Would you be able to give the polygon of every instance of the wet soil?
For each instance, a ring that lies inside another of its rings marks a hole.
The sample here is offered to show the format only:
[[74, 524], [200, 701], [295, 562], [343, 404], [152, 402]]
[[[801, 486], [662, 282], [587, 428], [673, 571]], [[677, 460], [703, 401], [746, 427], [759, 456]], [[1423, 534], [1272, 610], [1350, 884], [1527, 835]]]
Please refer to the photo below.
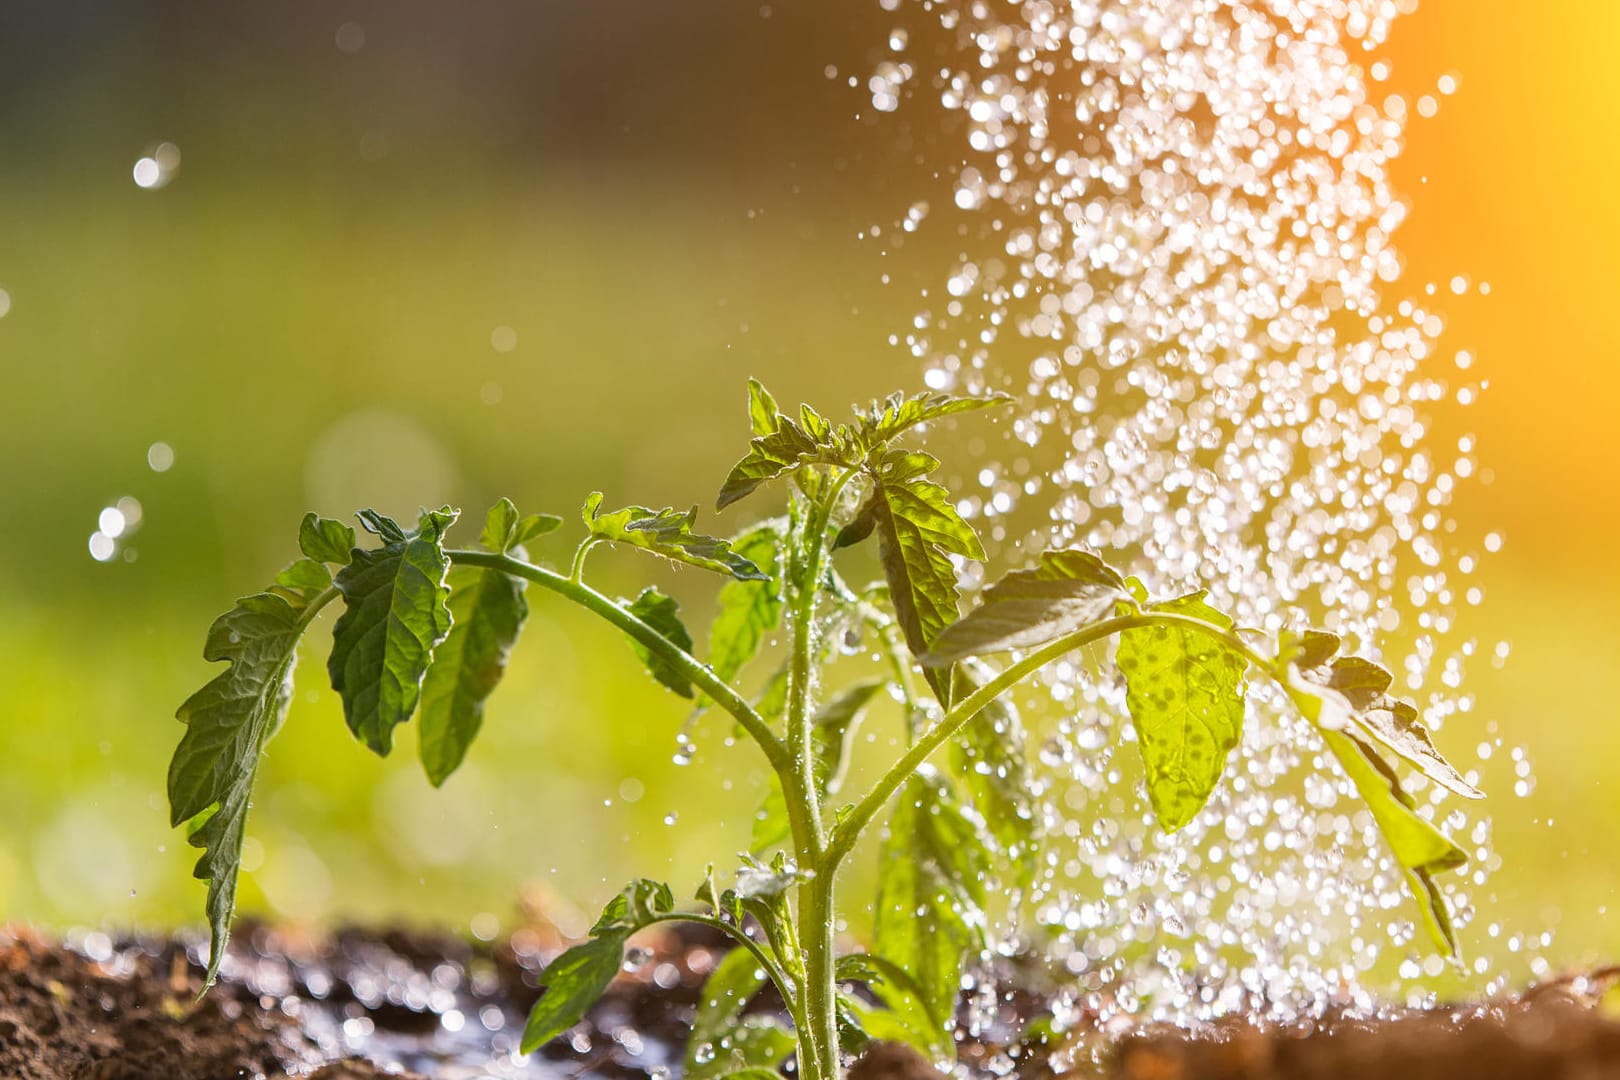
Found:
[[[703, 981], [726, 946], [703, 928], [676, 927], [644, 944], [644, 953], [585, 1022], [532, 1056], [516, 1053], [523, 1020], [537, 993], [537, 975], [563, 945], [547, 930], [521, 930], [493, 944], [433, 933], [344, 931], [321, 939], [249, 924], [238, 931], [219, 986], [199, 1001], [201, 944], [193, 940], [77, 932], [58, 942], [23, 928], [0, 929], [0, 1080], [249, 1080], [299, 1075], [323, 1080], [525, 1078], [612, 1080], [679, 1075], [680, 1053]], [[1197, 1031], [1086, 1025], [1048, 1043], [1024, 1040], [1060, 987], [1036, 965], [1007, 961], [993, 974], [1004, 991], [995, 1008], [963, 1014], [959, 1075], [976, 1079], [1012, 1076], [1042, 1080], [1268, 1080], [1301, 1077], [1419, 1080], [1450, 1077], [1620, 1078], [1620, 1011], [1613, 1007], [1618, 971], [1559, 980], [1503, 1001], [1363, 1018], [1334, 1013], [1305, 1025], [1269, 1029], [1239, 1020]], [[933, 1080], [940, 1075], [904, 1048], [878, 1045], [855, 1067], [851, 1080]]]

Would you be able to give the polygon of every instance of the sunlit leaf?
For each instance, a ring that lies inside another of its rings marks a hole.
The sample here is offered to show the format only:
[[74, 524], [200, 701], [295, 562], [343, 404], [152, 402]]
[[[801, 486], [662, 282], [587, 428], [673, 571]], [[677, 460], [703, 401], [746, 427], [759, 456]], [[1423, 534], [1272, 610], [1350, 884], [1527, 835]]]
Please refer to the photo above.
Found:
[[973, 655], [1039, 646], [1112, 614], [1116, 602], [1129, 596], [1122, 576], [1095, 555], [1077, 549], [1043, 552], [1035, 569], [1012, 572], [986, 590], [979, 606], [941, 632], [930, 647], [926, 661], [931, 664], [947, 664]]
[[901, 790], [882, 845], [880, 857], [883, 868], [875, 912], [874, 953], [911, 975], [936, 1026], [927, 1053], [942, 1059], [954, 1057], [953, 1027], [965, 959], [984, 948], [984, 891], [989, 872], [985, 846], [976, 822], [965, 814], [941, 778], [930, 772], [913, 773]]
[[317, 562], [343, 565], [348, 563], [356, 540], [355, 530], [346, 524], [332, 519], [324, 518], [310, 511], [303, 519], [300, 527], [299, 544], [301, 550], [306, 557]]
[[728, 541], [692, 531], [696, 508], [681, 513], [669, 508], [656, 511], [645, 507], [633, 506], [606, 513], [599, 512], [602, 501], [601, 493], [592, 493], [585, 502], [582, 513], [585, 524], [594, 537], [639, 548], [670, 559], [744, 580], [766, 580], [767, 576], [754, 563], [732, 551]]
[[[1145, 768], [1149, 797], [1160, 826], [1171, 833], [1187, 824], [1205, 804], [1220, 778], [1228, 756], [1241, 735], [1245, 707], [1242, 686], [1247, 660], [1216, 637], [1192, 627], [1151, 625], [1120, 633], [1115, 660], [1127, 682], [1127, 704], [1135, 727]], [[1154, 609], [1194, 617], [1224, 631], [1232, 628], [1232, 620], [1209, 606], [1201, 592], [1156, 605]]]
[[406, 534], [393, 520], [369, 510], [359, 514], [363, 523], [386, 542], [379, 549], [355, 549], [352, 560], [333, 579], [346, 605], [333, 630], [333, 649], [327, 666], [333, 687], [342, 697], [346, 721], [358, 739], [381, 756], [391, 751], [394, 727], [409, 720], [415, 710], [434, 649], [444, 640], [451, 626], [446, 579], [450, 563], [442, 548], [442, 534], [456, 520], [456, 512], [447, 507], [424, 513], [416, 531]]
[[503, 497], [496, 502], [487, 513], [480, 541], [487, 550], [503, 554], [529, 541], [559, 529], [563, 523], [562, 517], [549, 514], [520, 515], [516, 507], [510, 500]]
[[859, 982], [879, 1000], [877, 1005], [869, 1004], [851, 994], [841, 993], [841, 1003], [869, 1040], [903, 1042], [932, 1057], [939, 1050], [942, 1034], [955, 1018], [938, 1016], [930, 1012], [921, 989], [913, 978], [898, 966], [880, 957], [867, 954], [848, 954], [837, 959], [836, 972], [839, 982]]
[[[1013, 879], [1027, 886], [1037, 873], [1041, 823], [1033, 792], [1033, 780], [1025, 751], [1025, 734], [1018, 712], [1006, 696], [993, 700], [967, 722], [951, 744], [952, 771], [1012, 867]], [[971, 663], [957, 668], [954, 698], [961, 701], [992, 675], [986, 667]]]
[[816, 439], [790, 418], [777, 414], [774, 429], [752, 438], [747, 454], [734, 465], [723, 484], [716, 501], [716, 509], [720, 510], [749, 495], [761, 485], [794, 470], [801, 464], [822, 457], [823, 448]]
[[860, 434], [867, 445], [875, 446], [888, 442], [912, 427], [951, 415], [1013, 403], [1010, 396], [998, 393], [985, 397], [959, 397], [944, 393], [924, 392], [908, 397], [893, 395], [881, 402], [873, 402], [861, 416]]
[[763, 436], [774, 432], [778, 425], [777, 417], [780, 410], [775, 399], [770, 393], [758, 380], [751, 378], [748, 381], [750, 426], [755, 436]]
[[729, 684], [757, 652], [767, 636], [780, 626], [783, 603], [778, 550], [782, 539], [774, 526], [766, 525], [750, 531], [734, 542], [733, 550], [759, 567], [764, 575], [764, 580], [730, 580], [721, 587], [717, 601], [718, 609], [710, 628], [708, 663], [718, 678]]
[[714, 969], [702, 987], [686, 1048], [683, 1076], [695, 1080], [735, 1074], [737, 1070], [751, 1067], [768, 1068], [779, 1064], [791, 1054], [796, 1044], [793, 1035], [771, 1017], [755, 1017], [743, 1022], [742, 1009], [766, 984], [767, 975], [750, 949], [738, 947], [729, 952]]
[[[679, 607], [677, 602], [654, 587], [647, 587], [629, 606], [628, 610], [681, 650], [691, 654], [694, 642], [678, 614]], [[695, 693], [691, 682], [685, 673], [660, 654], [656, 653], [637, 640], [631, 638], [631, 645], [656, 680], [682, 697], [693, 698]]]
[[208, 882], [206, 905], [212, 945], [205, 985], [211, 985], [217, 977], [232, 922], [249, 803], [262, 752], [283, 721], [290, 700], [297, 645], [312, 616], [332, 593], [310, 591], [324, 573], [327, 587], [332, 579], [324, 566], [306, 558], [293, 566], [303, 568], [289, 580], [266, 592], [243, 598], [210, 626], [203, 653], [205, 660], [230, 664], [180, 706], [176, 715], [187, 726], [170, 762], [167, 784], [171, 826], [191, 822], [187, 840], [204, 851], [195, 865], [195, 876]]

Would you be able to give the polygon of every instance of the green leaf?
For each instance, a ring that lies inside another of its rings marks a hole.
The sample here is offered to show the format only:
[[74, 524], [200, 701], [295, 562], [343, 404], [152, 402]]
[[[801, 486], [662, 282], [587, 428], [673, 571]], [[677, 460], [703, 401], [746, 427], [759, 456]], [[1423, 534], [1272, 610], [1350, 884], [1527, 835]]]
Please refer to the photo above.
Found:
[[451, 629], [446, 579], [450, 563], [442, 548], [442, 534], [456, 520], [456, 512], [447, 507], [423, 513], [417, 530], [407, 535], [395, 522], [371, 510], [360, 513], [361, 522], [386, 542], [378, 549], [355, 549], [352, 561], [338, 573], [334, 581], [346, 607], [333, 630], [334, 643], [328, 666], [332, 685], [342, 698], [346, 720], [353, 734], [375, 752], [385, 756], [392, 748], [394, 727], [411, 719], [434, 651]]
[[718, 678], [729, 684], [758, 651], [765, 638], [780, 625], [783, 604], [779, 566], [779, 547], [781, 539], [775, 527], [766, 525], [747, 532], [735, 542], [733, 551], [760, 567], [764, 575], [764, 580], [728, 581], [719, 590], [718, 609], [709, 632], [708, 664]]
[[531, 1053], [580, 1021], [606, 991], [623, 966], [625, 944], [633, 933], [673, 910], [673, 898], [668, 885], [646, 879], [636, 879], [610, 901], [591, 930], [592, 939], [570, 948], [545, 968], [540, 977], [543, 992], [531, 1011], [522, 1037], [521, 1052]]
[[[193, 875], [209, 882], [206, 907], [211, 934], [211, 956], [204, 986], [212, 985], [218, 974], [232, 922], [248, 808], [261, 754], [282, 723], [290, 701], [297, 645], [312, 616], [331, 594], [284, 583], [285, 571], [272, 590], [240, 599], [233, 608], [215, 620], [208, 633], [203, 654], [209, 662], [228, 661], [229, 667], [188, 698], [175, 714], [187, 726], [170, 762], [167, 784], [171, 826], [192, 822], [187, 841], [203, 850]], [[293, 566], [303, 568], [295, 579], [314, 586], [312, 567], [331, 578], [322, 565], [306, 558]]]
[[880, 446], [914, 426], [951, 415], [1013, 403], [1009, 395], [997, 393], [987, 397], [958, 397], [943, 393], [923, 392], [907, 398], [896, 394], [881, 402], [873, 402], [861, 417], [861, 437], [867, 446]]
[[299, 541], [300, 549], [307, 558], [322, 563], [347, 564], [356, 541], [356, 536], [353, 528], [339, 521], [323, 518], [311, 511], [305, 515], [300, 526]]
[[1035, 569], [1012, 572], [986, 590], [980, 605], [960, 620], [945, 628], [931, 645], [925, 661], [930, 664], [947, 664], [971, 656], [1006, 650], [1030, 648], [1047, 643], [1110, 615], [1118, 601], [1130, 596], [1120, 575], [1097, 556], [1077, 549], [1043, 552]]
[[716, 509], [720, 510], [747, 496], [763, 484], [795, 469], [806, 462], [824, 459], [823, 448], [814, 437], [792, 420], [779, 413], [774, 418], [774, 429], [752, 438], [748, 453], [734, 465], [723, 484], [716, 501]]
[[598, 513], [603, 499], [601, 493], [592, 493], [585, 502], [582, 516], [593, 537], [639, 548], [663, 557], [744, 580], [768, 580], [768, 576], [749, 560], [734, 552], [726, 540], [693, 532], [691, 527], [695, 518], [695, 508], [682, 513], [669, 508], [657, 511], [644, 507], [632, 506], [608, 513]]
[[929, 1052], [942, 1060], [954, 1056], [953, 1026], [965, 960], [984, 948], [984, 890], [988, 872], [987, 850], [976, 823], [966, 815], [938, 775], [921, 771], [908, 778], [888, 826], [879, 858], [883, 867], [875, 913], [875, 952], [911, 975], [929, 1014], [936, 1021]]
[[878, 999], [879, 1008], [846, 993], [840, 993], [840, 1001], [870, 1040], [903, 1042], [932, 1057], [938, 1049], [942, 1032], [954, 1021], [954, 1017], [939, 1017], [930, 1012], [918, 984], [907, 972], [883, 958], [866, 954], [850, 954], [837, 959], [836, 974], [839, 982], [860, 982]]
[[274, 580], [271, 590], [284, 596], [297, 605], [305, 603], [332, 586], [332, 574], [325, 564], [308, 558], [296, 561], [280, 572]]
[[1342, 641], [1336, 634], [1313, 629], [1308, 629], [1302, 632], [1284, 631], [1278, 635], [1278, 665], [1295, 664], [1303, 670], [1315, 668], [1325, 664], [1335, 656]]
[[[944, 487], [920, 479], [904, 462], [897, 467], [880, 475], [873, 494], [874, 519], [879, 537], [880, 557], [890, 590], [892, 605], [911, 652], [919, 658], [927, 654], [938, 636], [957, 619], [959, 596], [952, 554], [981, 561], [986, 556], [976, 534], [955, 510]], [[948, 704], [950, 686], [948, 669], [928, 668], [925, 673], [941, 702]]]
[[1437, 872], [1465, 865], [1466, 855], [1445, 833], [1417, 814], [1415, 800], [1402, 788], [1393, 769], [1366, 742], [1347, 732], [1321, 729], [1323, 739], [1347, 773], [1371, 813], [1394, 856], [1405, 872], [1412, 895], [1418, 901], [1425, 928], [1436, 946], [1454, 958], [1459, 955], [1459, 945], [1445, 898], [1432, 877]]
[[[1127, 681], [1127, 703], [1137, 734], [1146, 771], [1148, 792], [1156, 817], [1168, 833], [1187, 825], [1203, 806], [1219, 780], [1229, 754], [1240, 738], [1244, 713], [1242, 682], [1248, 661], [1217, 638], [1196, 629], [1177, 626], [1151, 626], [1123, 631], [1119, 638], [1115, 660]], [[1201, 592], [1155, 605], [1154, 609], [1202, 619], [1219, 630], [1230, 630], [1233, 620], [1209, 606]]]
[[737, 1074], [737, 1069], [768, 1068], [782, 1063], [793, 1051], [797, 1043], [792, 1034], [770, 1017], [741, 1018], [744, 1006], [765, 984], [768, 976], [751, 951], [745, 948], [735, 948], [718, 964], [703, 986], [686, 1049], [683, 1075], [691, 1080], [700, 1080]]
[[[436, 649], [422, 687], [419, 729], [419, 755], [430, 782], [439, 787], [459, 767], [481, 726], [486, 702], [503, 675], [511, 652], [528, 613], [524, 580], [492, 569], [458, 566], [449, 572], [451, 630]], [[508, 534], [491, 537], [486, 531], [486, 538], [504, 543]]]
[[[662, 593], [655, 587], [648, 587], [629, 605], [628, 610], [680, 649], [690, 654], [694, 644], [690, 634], [679, 617], [679, 605], [674, 599]], [[639, 641], [632, 639], [631, 644], [644, 664], [657, 681], [683, 697], [693, 698], [695, 693], [691, 682], [684, 672], [661, 655], [655, 653]]]
[[[1017, 711], [1006, 697], [994, 699], [965, 724], [949, 748], [953, 772], [1013, 868], [1013, 879], [1027, 887], [1038, 870], [1041, 823], [1033, 795], [1033, 779], [1025, 751], [1025, 733]], [[957, 668], [954, 699], [964, 699], [992, 676], [989, 670], [980, 663]]]
[[777, 417], [780, 411], [776, 401], [767, 389], [755, 378], [748, 379], [750, 426], [755, 436], [769, 435], [778, 428]]
[[791, 825], [780, 779], [773, 773], [770, 778], [768, 792], [754, 816], [749, 847], [751, 854], [760, 855], [787, 841], [791, 835]]
[[628, 931], [616, 930], [570, 948], [550, 964], [541, 974], [543, 992], [531, 1011], [522, 1036], [520, 1052], [531, 1053], [578, 1023], [606, 991], [622, 967]]

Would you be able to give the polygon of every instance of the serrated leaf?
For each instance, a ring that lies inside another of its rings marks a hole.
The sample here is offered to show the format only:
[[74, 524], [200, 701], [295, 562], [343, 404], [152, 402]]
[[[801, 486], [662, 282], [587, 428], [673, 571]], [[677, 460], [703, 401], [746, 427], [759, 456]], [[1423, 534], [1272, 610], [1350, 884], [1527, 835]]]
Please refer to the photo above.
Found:
[[[528, 612], [524, 580], [492, 569], [457, 565], [449, 572], [451, 631], [436, 649], [422, 687], [418, 736], [420, 758], [431, 784], [439, 787], [459, 767], [481, 727], [487, 699], [499, 683]], [[511, 532], [491, 536], [486, 530], [486, 539], [505, 543]]]
[[1043, 552], [1035, 569], [1012, 572], [986, 590], [979, 606], [942, 631], [930, 647], [925, 662], [934, 665], [947, 664], [974, 655], [1039, 646], [1110, 615], [1116, 603], [1130, 595], [1121, 576], [1097, 556], [1077, 549]]
[[800, 465], [822, 457], [823, 447], [795, 421], [779, 413], [774, 418], [774, 429], [752, 438], [748, 452], [732, 467], [717, 496], [716, 509], [720, 510], [747, 496], [763, 484], [794, 470]]
[[[690, 654], [694, 644], [690, 634], [679, 617], [679, 606], [677, 602], [654, 587], [648, 587], [629, 605], [628, 610], [680, 649]], [[644, 664], [657, 681], [683, 697], [693, 698], [695, 694], [691, 681], [682, 670], [635, 639], [631, 639], [632, 646]]]
[[[1026, 886], [1032, 882], [1039, 867], [1038, 860], [1041, 823], [1033, 795], [1033, 779], [1025, 751], [1025, 734], [1016, 708], [1004, 697], [993, 700], [966, 723], [949, 747], [953, 772], [1012, 867], [1013, 879]], [[992, 676], [984, 665], [974, 664], [957, 668], [955, 700], [964, 699]]]
[[874, 402], [861, 418], [861, 436], [868, 445], [882, 445], [914, 426], [960, 413], [1009, 404], [1014, 400], [1009, 395], [997, 393], [986, 397], [959, 397], [944, 393], [922, 392], [908, 398], [897, 394], [881, 402]]
[[[1150, 801], [1162, 828], [1173, 833], [1193, 819], [1212, 793], [1241, 734], [1244, 711], [1242, 683], [1248, 661], [1211, 634], [1178, 626], [1149, 626], [1120, 633], [1115, 661], [1127, 680], [1127, 705], [1134, 723], [1144, 763]], [[1156, 605], [1154, 609], [1194, 617], [1226, 631], [1233, 627], [1231, 619], [1207, 605], [1201, 592]]]
[[732, 551], [728, 541], [691, 531], [696, 511], [677, 512], [671, 508], [656, 511], [645, 507], [632, 506], [608, 513], [598, 513], [603, 499], [601, 493], [592, 493], [583, 506], [582, 517], [592, 535], [598, 538], [639, 548], [670, 559], [744, 580], [767, 580], [767, 576], [752, 562]]
[[[187, 841], [202, 850], [193, 875], [208, 882], [206, 909], [211, 935], [211, 955], [204, 986], [211, 985], [217, 977], [232, 922], [249, 803], [262, 751], [283, 722], [290, 699], [297, 644], [315, 610], [318, 596], [302, 596], [284, 588], [242, 598], [210, 626], [204, 649], [204, 659], [230, 665], [182, 703], [175, 715], [187, 726], [170, 762], [167, 784], [171, 826], [192, 822]], [[326, 573], [325, 567], [307, 560], [300, 560]]]
[[776, 401], [767, 389], [755, 378], [748, 379], [750, 427], [755, 436], [763, 436], [774, 432], [778, 426], [777, 417], [780, 411]]
[[[951, 554], [982, 561], [984, 552], [975, 532], [957, 513], [943, 487], [914, 477], [898, 483], [881, 477], [874, 486], [874, 512], [881, 558], [897, 621], [914, 656], [926, 656], [936, 638], [957, 618], [959, 598], [956, 573]], [[925, 674], [941, 702], [948, 704], [950, 688], [948, 669], [925, 668]]]
[[543, 990], [526, 1023], [521, 1042], [521, 1053], [531, 1053], [578, 1023], [606, 991], [621, 969], [629, 931], [617, 930], [602, 935], [567, 950], [543, 970], [540, 977]]
[[1410, 889], [1420, 908], [1426, 930], [1437, 946], [1455, 958], [1460, 949], [1447, 905], [1432, 874], [1466, 864], [1466, 854], [1442, 831], [1416, 813], [1416, 802], [1401, 786], [1395, 773], [1368, 743], [1344, 731], [1321, 730], [1321, 734], [1329, 749], [1338, 759], [1373, 816], [1393, 855], [1406, 873]]
[[967, 816], [939, 776], [921, 771], [907, 779], [890, 820], [881, 851], [882, 874], [875, 912], [874, 952], [912, 976], [930, 1016], [937, 1021], [930, 1052], [941, 1059], [954, 1058], [954, 1020], [965, 960], [984, 948], [984, 890], [988, 872], [987, 852], [976, 823]]
[[779, 565], [780, 536], [774, 526], [762, 526], [745, 534], [734, 543], [733, 551], [760, 567], [765, 580], [728, 581], [721, 587], [717, 601], [718, 610], [711, 625], [709, 636], [708, 663], [717, 677], [729, 684], [758, 651], [765, 638], [780, 625], [783, 606]]
[[674, 910], [673, 897], [668, 885], [647, 879], [634, 879], [608, 903], [591, 930], [591, 939], [567, 950], [542, 971], [539, 979], [543, 990], [527, 1021], [520, 1046], [523, 1053], [530, 1053], [577, 1024], [601, 997], [622, 968], [625, 946], [631, 935]]
[[446, 579], [450, 563], [442, 548], [442, 534], [456, 520], [456, 512], [447, 507], [424, 513], [416, 531], [406, 534], [395, 522], [373, 511], [362, 511], [360, 520], [386, 541], [379, 549], [355, 549], [352, 560], [333, 579], [346, 607], [333, 629], [334, 643], [328, 666], [332, 684], [343, 700], [346, 722], [358, 739], [381, 756], [391, 751], [394, 727], [411, 719], [434, 651], [451, 629]]
[[713, 1077], [735, 1075], [737, 1070], [772, 1067], [786, 1060], [797, 1044], [792, 1034], [770, 1017], [741, 1018], [744, 1006], [765, 984], [768, 977], [751, 950], [735, 947], [715, 968], [701, 990], [685, 1054], [684, 1076], [693, 1080], [708, 1080]]
[[321, 517], [313, 512], [305, 514], [300, 527], [299, 540], [300, 549], [307, 558], [321, 563], [348, 564], [356, 539], [353, 528], [342, 522]]

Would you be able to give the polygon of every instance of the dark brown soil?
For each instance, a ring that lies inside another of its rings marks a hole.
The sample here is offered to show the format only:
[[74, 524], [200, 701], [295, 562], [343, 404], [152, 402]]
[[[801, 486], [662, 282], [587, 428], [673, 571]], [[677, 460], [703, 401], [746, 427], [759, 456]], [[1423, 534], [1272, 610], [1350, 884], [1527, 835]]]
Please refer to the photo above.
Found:
[[[525, 1014], [537, 995], [537, 974], [562, 945], [545, 930], [522, 930], [495, 946], [434, 934], [346, 931], [322, 940], [245, 925], [236, 936], [220, 985], [199, 1001], [199, 943], [172, 939], [76, 934], [68, 947], [21, 928], [0, 929], [0, 1080], [246, 1080], [309, 1075], [323, 1080], [529, 1078], [596, 1080], [679, 1075], [680, 1054], [702, 983], [725, 947], [701, 928], [679, 927], [649, 942], [646, 960], [618, 982], [586, 1022], [527, 1059], [515, 1053]], [[1008, 992], [997, 1014], [961, 1031], [961, 1069], [967, 1076], [1081, 1080], [1279, 1080], [1285, 1078], [1420, 1080], [1443, 1077], [1620, 1080], [1620, 1017], [1602, 1002], [1615, 972], [1557, 981], [1510, 1000], [1367, 1020], [1340, 1016], [1289, 1029], [1262, 1029], [1239, 1021], [1197, 1032], [1141, 1028], [1121, 1037], [1081, 1031], [1052, 1046], [1022, 1046], [1018, 1033], [1042, 1017], [1053, 988], [1035, 967], [1007, 963], [995, 974]], [[855, 1066], [851, 1080], [933, 1080], [941, 1075], [909, 1050], [880, 1044]]]

